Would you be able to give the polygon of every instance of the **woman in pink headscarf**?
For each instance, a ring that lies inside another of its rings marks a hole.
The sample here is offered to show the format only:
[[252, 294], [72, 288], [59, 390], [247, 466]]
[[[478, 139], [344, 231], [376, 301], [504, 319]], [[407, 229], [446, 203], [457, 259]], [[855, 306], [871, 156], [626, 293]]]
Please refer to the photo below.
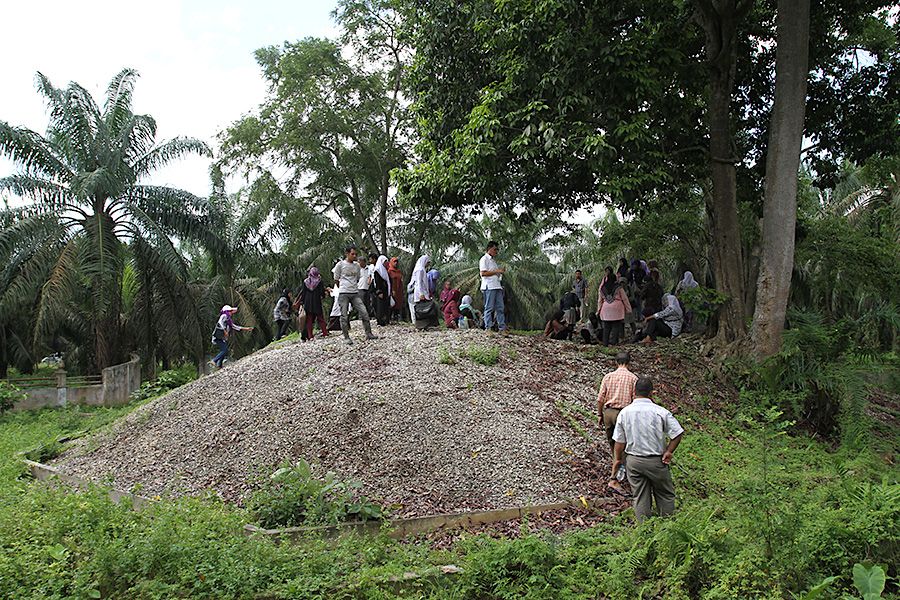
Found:
[[219, 348], [219, 352], [212, 361], [215, 366], [220, 369], [222, 368], [229, 349], [228, 344], [232, 331], [252, 331], [254, 327], [245, 327], [234, 323], [233, 316], [239, 309], [226, 304], [222, 307], [219, 318], [213, 332], [212, 341]]
[[328, 336], [328, 329], [324, 317], [324, 311], [323, 302], [326, 292], [330, 293], [330, 289], [325, 286], [318, 268], [314, 266], [310, 269], [298, 296], [298, 300], [302, 303], [306, 316], [305, 330], [306, 334], [305, 341], [313, 339], [314, 322], [318, 322], [322, 337]]

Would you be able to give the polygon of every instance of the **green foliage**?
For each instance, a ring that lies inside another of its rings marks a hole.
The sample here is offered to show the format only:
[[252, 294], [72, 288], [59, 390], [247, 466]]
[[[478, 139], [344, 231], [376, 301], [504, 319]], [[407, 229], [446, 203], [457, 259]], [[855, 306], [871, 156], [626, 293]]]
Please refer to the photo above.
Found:
[[868, 411], [868, 397], [873, 386], [890, 384], [889, 375], [897, 369], [897, 357], [890, 354], [873, 354], [870, 349], [854, 347], [851, 339], [854, 335], [852, 322], [846, 319], [830, 324], [818, 314], [793, 311], [789, 314], [790, 328], [785, 331], [782, 351], [766, 361], [758, 372], [760, 382], [764, 385], [766, 402], [776, 402], [789, 419], [811, 425], [818, 432], [828, 435], [838, 426], [843, 443], [858, 448], [870, 441], [871, 421]]
[[143, 382], [140, 388], [132, 393], [131, 400], [144, 400], [162, 395], [173, 389], [177, 388], [197, 378], [197, 373], [196, 368], [192, 365], [186, 364], [174, 369], [160, 372], [154, 380]]
[[799, 231], [791, 298], [794, 307], [820, 313], [832, 322], [842, 322], [853, 342], [864, 346], [886, 350], [896, 349], [900, 335], [900, 264], [897, 260], [898, 242], [892, 235], [880, 236], [868, 228], [855, 225], [847, 218], [827, 215], [803, 220], [798, 227]]
[[361, 486], [359, 482], [341, 482], [331, 471], [321, 480], [314, 477], [308, 463], [301, 459], [294, 464], [287, 461], [281, 464], [251, 497], [247, 505], [257, 522], [264, 528], [288, 527], [306, 525], [331, 525], [346, 521], [361, 521], [381, 519], [384, 515], [381, 507], [358, 495], [358, 491]]
[[[178, 296], [189, 297], [186, 265], [170, 236], [193, 240], [211, 233], [199, 214], [203, 212], [202, 201], [184, 191], [140, 183], [152, 172], [189, 154], [211, 155], [209, 148], [201, 141], [180, 137], [156, 145], [156, 123], [150, 116], [133, 114], [132, 105], [137, 72], [125, 68], [110, 81], [102, 108], [84, 87], [72, 82], [65, 89], [57, 88], [39, 72], [36, 85], [49, 106], [50, 122], [45, 136], [0, 121], [0, 153], [15, 162], [18, 172], [0, 180], [0, 188], [29, 199], [30, 203], [22, 208], [1, 210], [0, 262], [11, 267], [4, 273], [2, 290], [8, 302], [36, 307], [32, 335], [38, 348], [44, 348], [57, 335], [79, 347], [67, 360], [91, 366], [94, 372], [121, 361], [124, 355], [122, 314], [125, 301], [140, 307], [141, 331], [169, 326], [169, 333], [197, 319], [190, 302], [178, 301]], [[123, 296], [123, 285], [130, 280], [130, 293]], [[179, 346], [185, 336], [175, 334], [174, 341]], [[129, 277], [128, 263], [134, 268], [134, 277]]]
[[566, 579], [563, 571], [566, 567], [559, 543], [555, 539], [535, 536], [528, 536], [521, 539], [506, 541], [478, 538], [462, 546], [468, 558], [461, 580], [455, 587], [454, 594], [461, 598], [476, 597], [494, 600], [528, 599], [533, 600], [572, 598], [576, 596], [567, 590]]
[[854, 585], [864, 600], [876, 600], [881, 598], [886, 582], [886, 575], [884, 570], [878, 565], [867, 565], [856, 563], [853, 568], [853, 581]]
[[465, 355], [468, 359], [477, 364], [485, 366], [494, 366], [499, 362], [500, 354], [500, 350], [499, 346], [492, 346], [474, 345], [468, 347], [465, 351]]
[[[185, 597], [244, 598], [258, 596], [328, 598], [384, 598], [419, 594], [439, 600], [455, 598], [630, 599], [644, 597], [730, 599], [788, 597], [868, 559], [895, 571], [900, 550], [900, 491], [894, 470], [868, 451], [838, 451], [808, 438], [785, 435], [781, 417], [753, 419], [714, 421], [682, 413], [678, 417], [689, 430], [673, 464], [680, 505], [674, 517], [633, 526], [628, 516], [560, 536], [530, 530], [526, 523], [518, 541], [466, 535], [449, 550], [437, 551], [418, 541], [397, 542], [381, 536], [323, 540], [311, 535], [291, 544], [243, 536], [239, 530], [254, 514], [207, 497], [158, 502], [139, 513], [111, 503], [102, 490], [74, 493], [19, 479], [22, 469], [13, 453], [73, 432], [100, 427], [131, 408], [113, 409], [67, 409], [8, 414], [0, 418], [0, 548], [0, 596], [12, 598], [90, 597], [94, 589], [106, 597], [131, 599]], [[405, 591], [389, 578], [451, 562], [464, 570], [455, 579], [438, 578], [434, 584], [409, 582]], [[766, 526], [754, 489], [765, 491], [773, 524]], [[853, 590], [849, 576], [832, 582], [835, 595]], [[760, 488], [763, 443], [768, 448], [767, 485]], [[318, 507], [319, 514], [331, 515], [334, 507]], [[768, 559], [767, 535], [776, 553]]]
[[442, 346], [438, 348], [438, 363], [448, 365], [456, 364], [456, 360], [447, 347]]
[[13, 384], [7, 381], [0, 380], [0, 415], [13, 408], [16, 402], [23, 400], [25, 398], [25, 394]]
[[724, 304], [727, 299], [725, 295], [714, 289], [700, 286], [694, 288], [681, 291], [678, 298], [685, 304], [685, 309], [693, 312], [697, 318], [704, 322], [708, 321]]

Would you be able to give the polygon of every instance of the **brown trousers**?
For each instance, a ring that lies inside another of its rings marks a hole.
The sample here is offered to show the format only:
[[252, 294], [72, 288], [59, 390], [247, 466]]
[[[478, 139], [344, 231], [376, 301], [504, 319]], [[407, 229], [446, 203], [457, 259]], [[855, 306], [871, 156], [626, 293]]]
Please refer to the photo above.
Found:
[[621, 409], [604, 407], [602, 410], [602, 421], [606, 436], [611, 449], [611, 451], [614, 445], [613, 436], [617, 418]]
[[[652, 514], [662, 516], [670, 515], [674, 512], [675, 504], [675, 491], [669, 467], [662, 463], [661, 456], [652, 456], [646, 457], [626, 455], [626, 468], [628, 480], [632, 489], [634, 509], [638, 523], [642, 521]], [[652, 511], [652, 499], [655, 499], [656, 509]]]

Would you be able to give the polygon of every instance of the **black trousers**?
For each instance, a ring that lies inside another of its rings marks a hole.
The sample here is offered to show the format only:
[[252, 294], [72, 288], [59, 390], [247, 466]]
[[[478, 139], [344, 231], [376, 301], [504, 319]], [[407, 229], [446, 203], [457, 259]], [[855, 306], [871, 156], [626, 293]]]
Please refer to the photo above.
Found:
[[603, 328], [602, 339], [603, 346], [613, 345], [617, 345], [620, 339], [624, 339], [624, 320], [617, 320], [615, 321], [602, 321]]
[[672, 330], [665, 322], [660, 319], [652, 319], [646, 324], [641, 338], [650, 336], [651, 340], [655, 340], [660, 337], [667, 338], [672, 337]]
[[275, 340], [278, 340], [285, 336], [290, 326], [290, 320], [282, 320], [280, 319], [275, 321], [276, 327], [276, 331]]

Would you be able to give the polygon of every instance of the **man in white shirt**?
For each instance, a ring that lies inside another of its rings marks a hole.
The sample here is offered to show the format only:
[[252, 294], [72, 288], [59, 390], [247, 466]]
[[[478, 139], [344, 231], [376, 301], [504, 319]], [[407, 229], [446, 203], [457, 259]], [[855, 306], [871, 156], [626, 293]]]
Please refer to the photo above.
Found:
[[503, 289], [501, 281], [506, 269], [501, 269], [495, 260], [499, 248], [495, 241], [489, 241], [485, 255], [481, 257], [479, 264], [481, 279], [481, 288], [484, 298], [484, 324], [486, 330], [490, 330], [496, 323], [500, 332], [505, 332], [507, 328], [505, 319]]
[[614, 474], [623, 461], [623, 452], [628, 480], [632, 488], [633, 501], [636, 517], [639, 523], [652, 514], [652, 499], [656, 501], [656, 514], [664, 516], [674, 513], [675, 491], [669, 467], [674, 452], [681, 440], [684, 429], [670, 411], [654, 403], [649, 397], [653, 390], [652, 381], [646, 377], [640, 377], [635, 384], [635, 399], [619, 412], [613, 435], [615, 444], [613, 470]]
[[349, 312], [351, 303], [362, 321], [367, 339], [379, 339], [372, 333], [369, 316], [358, 288], [359, 284], [361, 269], [357, 261], [357, 250], [355, 246], [349, 246], [345, 251], [345, 259], [338, 262], [332, 272], [339, 295], [337, 301], [340, 307], [341, 315], [340, 319], [344, 340], [349, 345], [354, 343], [349, 336]]

